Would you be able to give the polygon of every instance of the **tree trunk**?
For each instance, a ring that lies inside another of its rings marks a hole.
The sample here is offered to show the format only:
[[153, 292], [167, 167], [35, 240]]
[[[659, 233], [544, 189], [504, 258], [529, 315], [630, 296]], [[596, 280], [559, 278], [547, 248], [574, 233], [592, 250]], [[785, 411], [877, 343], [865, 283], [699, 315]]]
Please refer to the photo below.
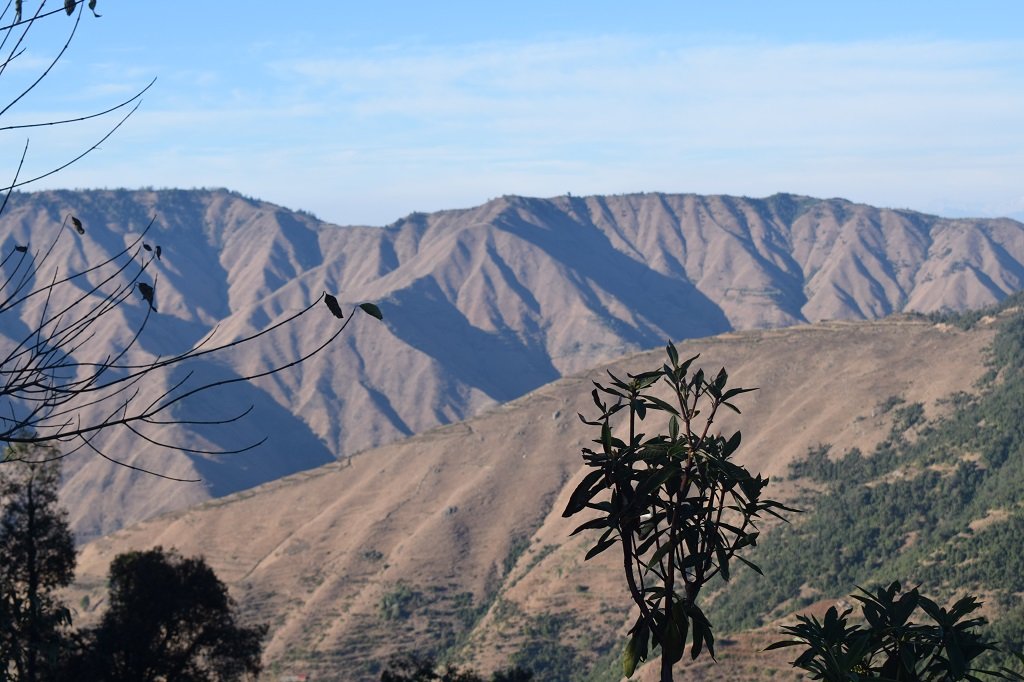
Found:
[[35, 470], [33, 469], [27, 481], [27, 527], [29, 540], [28, 545], [28, 574], [27, 597], [29, 613], [28, 622], [28, 647], [26, 653], [26, 682], [36, 682], [40, 633], [39, 574], [37, 545], [36, 512], [36, 505], [34, 497], [34, 486]]

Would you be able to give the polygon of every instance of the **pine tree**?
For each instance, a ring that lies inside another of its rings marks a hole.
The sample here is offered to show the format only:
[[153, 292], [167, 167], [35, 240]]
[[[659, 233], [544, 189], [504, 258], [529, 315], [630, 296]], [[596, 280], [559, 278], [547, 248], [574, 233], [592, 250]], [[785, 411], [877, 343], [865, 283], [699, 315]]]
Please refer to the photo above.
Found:
[[17, 452], [13, 448], [8, 450], [0, 467], [0, 638], [0, 679], [24, 680], [30, 682], [52, 678], [70, 620], [70, 612], [55, 596], [56, 590], [69, 584], [73, 579], [76, 558], [74, 545], [65, 510], [58, 506], [58, 488], [60, 480], [60, 466], [52, 450], [39, 449], [29, 452]]

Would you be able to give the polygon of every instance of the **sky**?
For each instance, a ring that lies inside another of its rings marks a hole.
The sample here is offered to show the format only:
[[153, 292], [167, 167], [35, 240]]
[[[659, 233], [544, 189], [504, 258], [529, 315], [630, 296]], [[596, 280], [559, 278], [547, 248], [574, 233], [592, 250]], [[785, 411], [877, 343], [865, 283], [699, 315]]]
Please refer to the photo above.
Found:
[[[1011, 216], [1024, 220], [1024, 3], [1017, 0], [859, 2], [603, 2], [328, 2], [97, 0], [95, 19], [86, 8], [67, 51], [37, 87], [0, 115], [0, 126], [78, 117], [114, 106], [154, 81], [136, 112], [94, 151], [61, 172], [24, 187], [224, 187], [342, 224], [387, 225], [413, 211], [471, 207], [505, 194], [537, 196], [608, 194], [653, 191], [765, 196], [784, 191], [955, 216]], [[21, 180], [41, 174], [84, 152], [121, 119], [116, 113], [73, 124], [0, 131], [0, 183], [8, 183], [28, 142]], [[60, 13], [36, 23], [21, 52], [0, 75], [2, 107], [41, 73], [63, 45], [75, 20]], [[39, 1], [24, 0], [26, 15]]]

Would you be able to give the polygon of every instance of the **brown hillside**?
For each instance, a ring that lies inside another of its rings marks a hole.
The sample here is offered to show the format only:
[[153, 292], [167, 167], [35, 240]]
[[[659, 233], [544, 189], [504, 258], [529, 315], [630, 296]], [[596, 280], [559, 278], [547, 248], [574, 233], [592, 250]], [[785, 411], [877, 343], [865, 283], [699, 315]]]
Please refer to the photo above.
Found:
[[[81, 553], [78, 589], [91, 597], [78, 622], [94, 618], [101, 608], [106, 567], [117, 552], [159, 545], [206, 556], [251, 617], [271, 623], [266, 658], [272, 674], [308, 671], [319, 680], [373, 680], [373, 665], [395, 651], [450, 650], [483, 669], [505, 664], [523, 642], [523, 635], [559, 613], [560, 641], [578, 649], [581, 662], [618, 643], [628, 601], [617, 577], [613, 552], [583, 564], [588, 537], [566, 538], [573, 525], [559, 515], [580, 472], [579, 448], [591, 437], [574, 414], [589, 411], [590, 380], [604, 374], [595, 370], [565, 378], [464, 422], [443, 427], [356, 456], [350, 464], [331, 464], [185, 511], [154, 518], [88, 544]], [[701, 365], [714, 370], [725, 364], [735, 385], [762, 387], [741, 402], [742, 418], [735, 422], [745, 433], [740, 459], [773, 478], [785, 474], [787, 463], [818, 442], [870, 450], [889, 427], [876, 405], [892, 395], [923, 403], [935, 415], [940, 396], [970, 388], [982, 371], [982, 349], [992, 336], [986, 329], [967, 332], [906, 318], [870, 323], [832, 323], [770, 331], [734, 333], [680, 344], [680, 353], [702, 353]], [[745, 679], [744, 667], [758, 666], [746, 637], [723, 647], [723, 667], [709, 672], [736, 670], [734, 679]], [[613, 372], [642, 371], [662, 361], [659, 351], [629, 356], [610, 365]]]

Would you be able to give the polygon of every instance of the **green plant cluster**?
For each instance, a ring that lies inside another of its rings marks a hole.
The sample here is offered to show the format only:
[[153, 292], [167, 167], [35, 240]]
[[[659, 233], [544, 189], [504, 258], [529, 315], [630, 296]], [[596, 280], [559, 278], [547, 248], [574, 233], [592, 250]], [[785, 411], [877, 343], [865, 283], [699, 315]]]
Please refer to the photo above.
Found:
[[[716, 576], [728, 582], [733, 558], [760, 573], [758, 567], [739, 554], [756, 545], [762, 518], [793, 510], [762, 495], [769, 480], [752, 474], [731, 459], [742, 441], [739, 431], [727, 438], [711, 430], [720, 407], [740, 411], [730, 400], [754, 389], [728, 388], [728, 375], [724, 368], [712, 376], [693, 368], [697, 355], [681, 362], [675, 346], [667, 344], [667, 362], [659, 368], [621, 379], [610, 373], [608, 386], [595, 382], [592, 399], [600, 414], [592, 420], [579, 416], [585, 424], [598, 428], [597, 449], [583, 448], [583, 459], [590, 470], [574, 490], [562, 516], [569, 517], [585, 511], [598, 514], [572, 531], [603, 530], [602, 534], [586, 555], [587, 560], [616, 545], [622, 553], [626, 584], [639, 611], [623, 653], [623, 671], [628, 678], [656, 647], [661, 649], [661, 681], [672, 681], [672, 666], [682, 659], [688, 642], [693, 660], [705, 651], [714, 657], [714, 639], [711, 623], [697, 602], [702, 588]], [[667, 434], [648, 435], [642, 431], [660, 416], [667, 422]]]
[[403, 620], [409, 618], [412, 614], [424, 601], [422, 593], [403, 582], [398, 582], [383, 594], [379, 603], [379, 611], [382, 618], [386, 620]]
[[562, 632], [574, 626], [573, 617], [569, 614], [540, 614], [529, 619], [523, 628], [524, 640], [522, 646], [512, 655], [510, 662], [518, 668], [529, 669], [540, 679], [552, 682], [568, 682], [578, 680], [583, 672], [583, 667], [577, 653], [572, 647], [562, 643]]
[[[743, 575], [716, 595], [709, 616], [728, 631], [756, 626], [776, 614], [782, 614], [824, 598], [839, 598], [853, 585], [887, 584], [895, 577], [924, 586], [944, 600], [968, 592], [992, 595], [1002, 603], [1016, 604], [1015, 593], [1024, 590], [1024, 562], [1019, 544], [1024, 525], [1024, 312], [1020, 308], [1023, 297], [1017, 294], [991, 313], [1001, 318], [989, 355], [989, 367], [979, 386], [980, 394], [967, 400], [961, 390], [950, 402], [952, 413], [927, 424], [915, 405], [898, 407], [892, 400], [893, 430], [869, 457], [854, 449], [837, 459], [830, 459], [827, 447], [816, 448], [793, 466], [792, 473], [825, 483], [825, 490], [805, 502], [812, 510], [796, 524], [775, 528], [752, 555], [768, 579], [755, 581]], [[1007, 636], [1024, 631], [1024, 609], [1016, 608], [993, 614], [997, 631]], [[1019, 640], [1001, 642], [1011, 649], [1021, 649]], [[906, 438], [908, 428], [916, 429], [916, 438]]]
[[850, 622], [851, 607], [840, 613], [835, 606], [829, 607], [822, 622], [813, 616], [799, 615], [795, 625], [783, 627], [783, 632], [791, 638], [769, 645], [768, 650], [792, 647], [802, 648], [793, 665], [826, 682], [855, 682], [864, 680], [919, 682], [946, 680], [963, 680], [981, 682], [979, 675], [1020, 681], [1024, 678], [1008, 670], [992, 671], [976, 667], [976, 660], [995, 646], [977, 632], [986, 619], [974, 615], [982, 604], [973, 596], [964, 596], [947, 610], [922, 594], [915, 588], [904, 592], [897, 581], [886, 587], [879, 587], [873, 593], [862, 589], [851, 597], [860, 603], [863, 625]]
[[380, 677], [381, 682], [529, 682], [535, 678], [532, 671], [516, 667], [495, 671], [488, 680], [475, 671], [463, 669], [451, 664], [441, 666], [434, 658], [428, 656], [406, 655], [393, 658]]
[[997, 315], [1013, 307], [1024, 305], [1024, 293], [1018, 292], [1009, 296], [1002, 301], [994, 305], [973, 310], [961, 311], [944, 310], [921, 316], [935, 323], [942, 323], [949, 324], [964, 330], [974, 329], [983, 319]]

